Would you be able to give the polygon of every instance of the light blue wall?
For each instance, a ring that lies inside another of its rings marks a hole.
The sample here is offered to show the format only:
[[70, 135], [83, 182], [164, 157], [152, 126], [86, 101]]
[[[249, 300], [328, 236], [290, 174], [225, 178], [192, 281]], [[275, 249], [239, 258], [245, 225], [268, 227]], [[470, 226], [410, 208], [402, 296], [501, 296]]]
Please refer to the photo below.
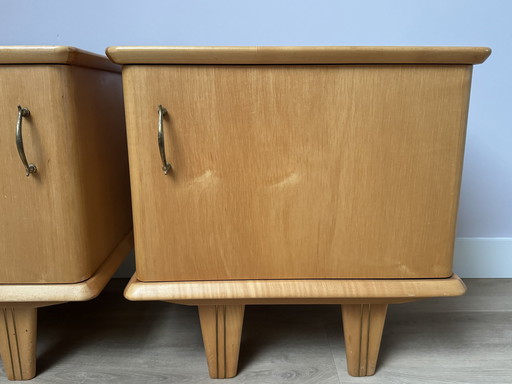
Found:
[[[233, 1], [228, 0], [206, 1], [132, 1], [122, 0], [54, 1], [0, 0], [0, 44], [48, 44], [71, 45], [102, 54], [108, 45], [441, 45], [490, 46], [494, 52], [485, 64], [474, 68], [472, 93], [458, 227], [458, 236], [468, 238], [512, 238], [512, 96], [512, 77], [510, 68], [512, 64], [512, 2], [501, 0], [439, 0], [419, 1], [405, 0], [327, 1], [285, 0]], [[496, 268], [512, 277], [512, 249], [508, 249]], [[478, 260], [485, 262], [485, 253]]]

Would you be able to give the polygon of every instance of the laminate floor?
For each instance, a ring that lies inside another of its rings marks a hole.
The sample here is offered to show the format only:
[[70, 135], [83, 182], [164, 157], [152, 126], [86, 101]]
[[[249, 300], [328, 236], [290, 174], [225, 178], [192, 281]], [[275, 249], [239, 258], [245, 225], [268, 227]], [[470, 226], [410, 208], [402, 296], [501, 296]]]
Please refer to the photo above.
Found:
[[[512, 279], [467, 279], [468, 292], [464, 297], [426, 300], [389, 306], [376, 376], [360, 378], [350, 377], [347, 372], [339, 306], [247, 306], [245, 317], [238, 377], [223, 382], [231, 384], [246, 383], [322, 383], [396, 384], [405, 383], [512, 383]], [[38, 375], [31, 383], [65, 384], [72, 383], [137, 383], [220, 383], [222, 381], [209, 379], [196, 308], [159, 302], [129, 302], [121, 296], [127, 280], [115, 278], [98, 299], [85, 303], [72, 303], [39, 309]], [[0, 383], [8, 383], [0, 364]]]

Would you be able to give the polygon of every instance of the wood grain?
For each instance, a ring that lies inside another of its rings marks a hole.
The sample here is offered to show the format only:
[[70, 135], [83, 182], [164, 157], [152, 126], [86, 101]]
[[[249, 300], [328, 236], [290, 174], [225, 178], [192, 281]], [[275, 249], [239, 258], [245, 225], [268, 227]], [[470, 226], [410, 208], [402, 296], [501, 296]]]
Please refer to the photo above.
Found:
[[64, 46], [38, 45], [30, 46], [0, 46], [0, 64], [65, 64], [109, 71], [114, 72], [121, 72], [121, 67], [109, 61], [106, 57], [82, 50], [74, 47]]
[[388, 306], [385, 304], [350, 304], [342, 306], [343, 327], [347, 360], [348, 373], [352, 376], [370, 376], [375, 373], [384, 325]]
[[231, 378], [237, 375], [237, 370], [244, 314], [244, 305], [231, 306], [221, 305], [206, 305], [198, 307], [204, 344], [210, 377], [219, 379], [222, 378]]
[[108, 47], [106, 53], [111, 60], [120, 64], [368, 64], [372, 63], [387, 64], [478, 64], [484, 62], [491, 52], [490, 48], [482, 47], [365, 47], [351, 46], [283, 47], [236, 47], [138, 46]]
[[37, 324], [37, 309], [30, 307], [16, 308], [2, 307], [0, 302], [0, 355], [2, 359], [8, 380], [28, 380], [33, 378], [36, 373], [36, 346]]
[[447, 279], [374, 280], [275, 280], [231, 281], [173, 282], [140, 282], [134, 274], [125, 290], [125, 297], [134, 301], [154, 300], [173, 301], [208, 301], [212, 302], [237, 300], [241, 302], [250, 303], [257, 299], [261, 303], [270, 303], [295, 304], [324, 299], [336, 304], [338, 299], [353, 299], [365, 302], [370, 299], [380, 299], [388, 302], [414, 300], [431, 297], [438, 297], [459, 296], [465, 293], [466, 288], [464, 284], [456, 274]]
[[[471, 66], [364, 66], [159, 66], [124, 66], [123, 75], [133, 200], [138, 279], [145, 281], [248, 279], [391, 278], [435, 278], [451, 276], [454, 239], [471, 74]], [[157, 107], [161, 104], [170, 112], [164, 121], [167, 155], [174, 169], [167, 176], [162, 173], [157, 141]]]
[[114, 250], [90, 279], [84, 282], [68, 284], [0, 284], [0, 354], [9, 380], [25, 380], [32, 379], [36, 373], [36, 358], [37, 308], [60, 304], [70, 301], [85, 301], [95, 298], [101, 292], [121, 263], [126, 255], [133, 247], [133, 233], [129, 233]]
[[58, 284], [0, 284], [0, 306], [8, 306], [12, 307], [21, 306], [34, 306], [38, 307], [72, 301], [84, 301], [93, 299], [100, 293], [117, 269], [123, 260], [133, 247], [133, 233], [129, 233], [115, 248], [112, 252], [89, 279], [80, 283]]
[[[73, 283], [87, 280], [131, 229], [129, 181], [120, 74], [67, 65], [0, 65], [0, 77], [2, 92], [0, 96], [0, 146], [2, 153], [0, 216], [0, 283]], [[39, 170], [27, 178], [15, 145], [15, 135], [18, 105], [30, 109], [30, 117], [23, 120], [23, 137], [26, 156]]]

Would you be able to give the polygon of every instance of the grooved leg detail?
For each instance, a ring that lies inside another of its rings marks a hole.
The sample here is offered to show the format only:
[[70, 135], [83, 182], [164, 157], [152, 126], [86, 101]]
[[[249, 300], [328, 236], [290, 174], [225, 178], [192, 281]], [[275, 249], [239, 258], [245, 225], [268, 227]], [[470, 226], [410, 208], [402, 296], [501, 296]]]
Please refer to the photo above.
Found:
[[37, 322], [37, 308], [25, 307], [7, 308], [0, 308], [0, 353], [7, 376], [9, 380], [27, 380], [33, 378], [36, 372], [36, 344]]
[[199, 313], [202, 333], [210, 376], [212, 378], [228, 378], [236, 376], [237, 370], [239, 352], [244, 313], [244, 305], [202, 305], [198, 307]]
[[350, 304], [348, 305], [342, 305], [342, 314], [347, 360], [348, 373], [352, 376], [370, 376], [375, 373], [378, 356], [387, 309], [387, 304]]

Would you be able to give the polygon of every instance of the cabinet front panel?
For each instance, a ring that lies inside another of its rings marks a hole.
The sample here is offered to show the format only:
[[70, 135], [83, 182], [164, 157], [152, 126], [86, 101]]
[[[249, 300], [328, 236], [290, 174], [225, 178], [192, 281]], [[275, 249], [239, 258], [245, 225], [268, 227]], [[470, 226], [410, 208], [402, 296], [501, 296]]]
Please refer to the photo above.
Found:
[[[0, 70], [0, 151], [1, 155], [0, 182], [0, 283], [72, 283], [82, 281], [90, 277], [131, 228], [127, 163], [123, 127], [123, 114], [120, 76], [116, 74], [65, 65], [1, 65]], [[22, 129], [24, 148], [28, 161], [36, 165], [37, 172], [27, 177], [16, 146], [17, 105], [30, 109], [30, 115], [22, 119]]]
[[[45, 282], [56, 277], [54, 271], [62, 268], [84, 270], [86, 266], [86, 260], [74, 260], [72, 255], [77, 253], [81, 247], [82, 238], [77, 223], [72, 214], [80, 207], [75, 198], [78, 190], [77, 178], [72, 169], [73, 160], [72, 153], [76, 151], [74, 140], [70, 140], [63, 128], [69, 125], [62, 103], [67, 101], [69, 95], [60, 66], [45, 65], [41, 66], [0, 66], [1, 95], [0, 108], [0, 145], [2, 157], [0, 192], [0, 226], [0, 283], [33, 282]], [[15, 136], [18, 111], [17, 105], [30, 109], [30, 115], [22, 120], [23, 142], [27, 160], [37, 166], [37, 173], [26, 176], [24, 167], [17, 152]], [[71, 265], [72, 261], [79, 265], [75, 268]], [[61, 258], [62, 253], [66, 255], [65, 260]], [[57, 149], [67, 148], [62, 152]], [[65, 168], [58, 165], [67, 164]]]
[[[358, 65], [296, 66], [146, 66], [125, 66], [123, 72], [134, 217], [138, 279], [145, 281], [180, 280], [323, 278], [398, 278], [445, 277], [450, 276], [471, 72], [471, 66]], [[169, 110], [163, 121], [167, 159], [173, 165], [169, 173], [164, 176], [157, 140], [159, 104]]]

